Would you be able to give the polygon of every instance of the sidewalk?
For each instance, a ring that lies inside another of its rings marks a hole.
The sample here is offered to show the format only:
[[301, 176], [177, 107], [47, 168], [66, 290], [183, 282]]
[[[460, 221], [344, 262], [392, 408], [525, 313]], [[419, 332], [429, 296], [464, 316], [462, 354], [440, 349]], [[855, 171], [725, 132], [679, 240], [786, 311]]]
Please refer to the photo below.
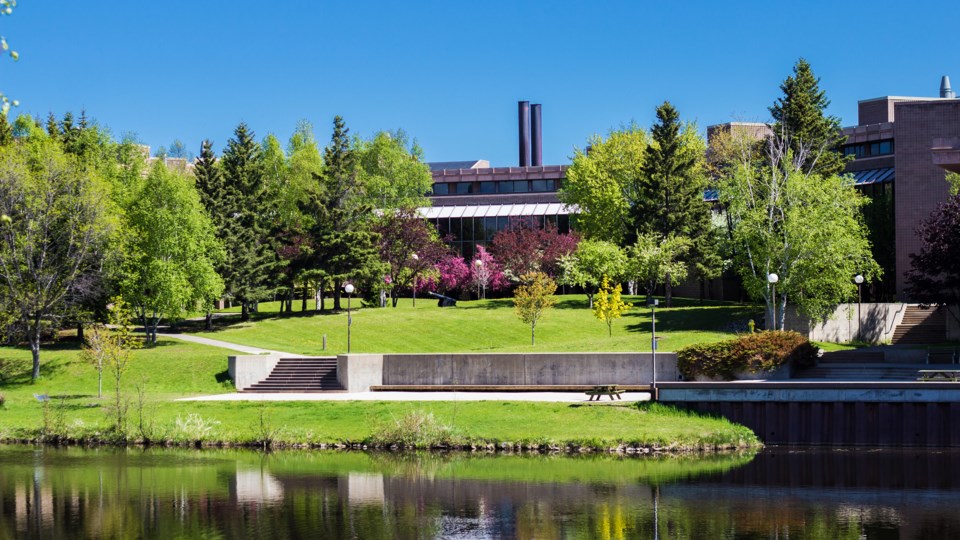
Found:
[[165, 333], [160, 333], [158, 337], [168, 337], [184, 341], [196, 343], [221, 348], [252, 355], [270, 353], [284, 356], [299, 357], [304, 355], [286, 352], [276, 351], [247, 346], [187, 334]]
[[[181, 398], [176, 401], [414, 401], [511, 401], [587, 403], [589, 398], [586, 394], [578, 392], [361, 392], [357, 393], [339, 392], [318, 392], [316, 393], [238, 393], [211, 395], [189, 398]], [[589, 403], [598, 404], [624, 403], [650, 400], [650, 394], [645, 392], [631, 392], [622, 394], [622, 400], [612, 400], [605, 398], [598, 402], [594, 401]]]

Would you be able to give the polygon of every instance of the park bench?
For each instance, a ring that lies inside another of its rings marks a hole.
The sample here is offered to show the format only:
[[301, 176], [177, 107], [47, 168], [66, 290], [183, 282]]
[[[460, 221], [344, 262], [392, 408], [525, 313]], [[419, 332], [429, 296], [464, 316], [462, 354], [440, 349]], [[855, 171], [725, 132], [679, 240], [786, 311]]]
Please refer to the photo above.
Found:
[[438, 307], [456, 307], [457, 300], [451, 297], [440, 294], [431, 291], [427, 293], [437, 298], [438, 298]]
[[960, 381], [960, 369], [927, 369], [925, 370], [918, 370], [919, 377], [918, 378], [919, 381], [950, 381], [955, 382]]
[[616, 399], [622, 399], [621, 394], [625, 391], [618, 388], [618, 385], [598, 385], [584, 392], [591, 397], [587, 401], [600, 401], [601, 396], [608, 395], [612, 401], [616, 396]]

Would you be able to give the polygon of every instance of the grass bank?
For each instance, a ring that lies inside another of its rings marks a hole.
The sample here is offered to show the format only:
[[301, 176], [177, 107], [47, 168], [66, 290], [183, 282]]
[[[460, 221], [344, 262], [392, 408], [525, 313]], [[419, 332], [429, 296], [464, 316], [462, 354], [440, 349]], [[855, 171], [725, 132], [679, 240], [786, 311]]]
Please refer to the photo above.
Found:
[[[446, 446], [490, 448], [504, 447], [549, 450], [631, 448], [682, 450], [749, 447], [758, 445], [753, 432], [725, 420], [692, 415], [659, 405], [602, 406], [517, 402], [288, 402], [281, 403], [223, 402], [177, 402], [175, 398], [233, 391], [225, 373], [227, 350], [165, 339], [156, 347], [137, 351], [122, 384], [127, 419], [125, 428], [127, 440], [169, 444], [213, 444], [293, 446], [386, 446], [401, 444], [417, 447]], [[63, 342], [43, 350], [41, 382], [29, 383], [30, 352], [25, 348], [0, 348], [3, 379], [0, 388], [5, 403], [0, 410], [0, 441], [30, 441], [115, 442], [121, 439], [112, 428], [116, 417], [111, 379], [104, 377], [104, 398], [97, 398], [96, 370], [80, 360], [77, 343]], [[50, 401], [38, 402], [33, 394], [50, 395]], [[145, 389], [142, 398], [137, 394], [137, 385]]]
[[[525, 352], [650, 351], [651, 321], [650, 310], [643, 306], [646, 297], [623, 297], [636, 306], [613, 324], [613, 336], [608, 336], [606, 324], [594, 317], [583, 295], [556, 296], [557, 305], [538, 322], [535, 347], [530, 344], [530, 328], [515, 317], [511, 298], [461, 302], [454, 308], [438, 308], [435, 301], [420, 298], [415, 308], [409, 298], [401, 299], [397, 308], [357, 308], [359, 301], [354, 301], [351, 352], [397, 353], [434, 352]], [[321, 313], [310, 311], [279, 315], [279, 302], [261, 303], [260, 311], [250, 323], [240, 323], [235, 318], [223, 319], [218, 330], [200, 335], [239, 344], [303, 354], [338, 354], [346, 351], [346, 313]], [[702, 305], [696, 300], [676, 298], [672, 308], [657, 308], [657, 330], [660, 351], [673, 351], [689, 344], [718, 341], [732, 337], [736, 331], [745, 331], [747, 320], [760, 318], [761, 314], [756, 306], [707, 301]], [[327, 336], [327, 350], [323, 349], [323, 337]]]

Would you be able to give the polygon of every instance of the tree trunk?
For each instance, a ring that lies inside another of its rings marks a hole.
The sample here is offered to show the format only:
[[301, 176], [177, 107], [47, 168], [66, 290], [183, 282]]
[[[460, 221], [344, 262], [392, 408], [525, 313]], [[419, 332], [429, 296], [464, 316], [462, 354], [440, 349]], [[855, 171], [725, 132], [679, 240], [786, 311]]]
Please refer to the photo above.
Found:
[[206, 313], [205, 320], [205, 329], [208, 331], [212, 330], [212, 321], [213, 313], [209, 311]]
[[588, 298], [588, 308], [592, 310], [593, 309], [593, 305], [594, 293], [590, 292], [586, 292], [586, 294]]
[[531, 325], [531, 345], [535, 347], [535, 323]]
[[82, 344], [84, 341], [84, 326], [82, 321], [78, 321], [77, 324], [77, 335], [78, 341]]
[[34, 329], [30, 332], [29, 340], [33, 363], [32, 376], [32, 381], [35, 382], [40, 378], [40, 351], [41, 329], [39, 320], [36, 320]]
[[333, 307], [334, 311], [338, 311], [342, 309], [341, 304], [341, 289], [338, 287], [334, 287], [333, 292], [333, 297], [334, 303]]
[[700, 305], [703, 305], [705, 300], [706, 294], [706, 280], [702, 278], [698, 281], [700, 286], [699, 301]]
[[391, 301], [393, 309], [394, 308], [396, 308], [398, 303], [398, 297], [396, 293], [396, 287], [394, 287], [394, 288], [390, 293]]
[[308, 284], [305, 282], [303, 286], [301, 298], [301, 311], [306, 313], [308, 302]]
[[245, 299], [242, 303], [241, 317], [241, 321], [247, 321], [250, 319], [249, 308], [249, 304]]
[[325, 292], [324, 290], [325, 282], [322, 281], [318, 283], [316, 294], [319, 300], [317, 307], [321, 312], [326, 310], [325, 305]]
[[672, 307], [672, 287], [671, 283], [670, 274], [667, 274], [665, 282], [665, 307]]

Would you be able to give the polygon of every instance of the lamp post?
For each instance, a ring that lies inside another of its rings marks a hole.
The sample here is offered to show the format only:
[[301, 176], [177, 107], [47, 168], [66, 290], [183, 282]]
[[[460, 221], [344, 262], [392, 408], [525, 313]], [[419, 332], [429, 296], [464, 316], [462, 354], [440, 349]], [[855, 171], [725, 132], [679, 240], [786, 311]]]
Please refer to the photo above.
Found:
[[480, 259], [476, 259], [474, 263], [477, 268], [477, 278], [478, 296], [478, 300], [481, 299], [481, 287], [485, 280], [483, 275], [481, 275], [483, 271], [483, 261]]
[[657, 383], [656, 368], [656, 359], [657, 345], [656, 328], [655, 309], [658, 304], [658, 299], [651, 299], [648, 303], [651, 309], [651, 325], [652, 337], [651, 341], [652, 349], [652, 374], [651, 397], [655, 402], [657, 398], [656, 381]]
[[777, 330], [776, 305], [776, 284], [779, 280], [779, 276], [775, 273], [770, 273], [767, 277], [767, 282], [771, 285], [772, 289], [772, 320], [773, 330]]
[[351, 307], [351, 296], [355, 289], [354, 285], [352, 283], [348, 283], [344, 286], [344, 290], [348, 296], [348, 307], [347, 312], [348, 316], [347, 327], [347, 354], [351, 353], [350, 352], [351, 346], [351, 328], [352, 324]]
[[[412, 304], [414, 308], [416, 304], [417, 277], [416, 267], [414, 268], [413, 281]], [[415, 267], [418, 265], [419, 257], [416, 253], [411, 254], [411, 258], [414, 262]]]
[[861, 274], [856, 274], [853, 279], [854, 283], [857, 285], [858, 293], [858, 325], [857, 340], [862, 342], [862, 321], [861, 314], [862, 292], [862, 285], [865, 279]]

